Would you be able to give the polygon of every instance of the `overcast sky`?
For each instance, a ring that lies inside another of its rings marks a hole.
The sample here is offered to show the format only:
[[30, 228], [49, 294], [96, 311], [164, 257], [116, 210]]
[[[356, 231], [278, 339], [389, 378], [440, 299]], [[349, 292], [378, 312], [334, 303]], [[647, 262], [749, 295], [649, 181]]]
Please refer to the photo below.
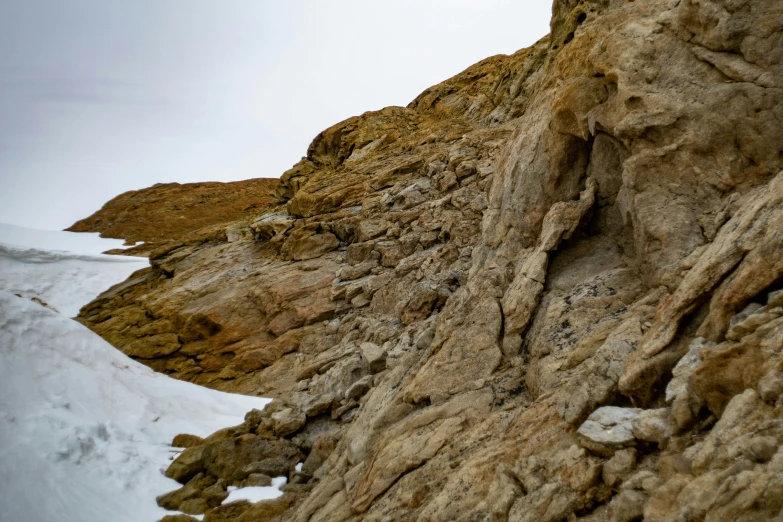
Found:
[[528, 47], [548, 32], [551, 2], [547, 0], [286, 0], [4, 0], [0, 2], [0, 222], [46, 229], [61, 229], [92, 213], [114, 195], [160, 182], [227, 181], [259, 177], [278, 177], [303, 156], [310, 141], [323, 129], [351, 116], [390, 105], [406, 105], [420, 92], [488, 56]]

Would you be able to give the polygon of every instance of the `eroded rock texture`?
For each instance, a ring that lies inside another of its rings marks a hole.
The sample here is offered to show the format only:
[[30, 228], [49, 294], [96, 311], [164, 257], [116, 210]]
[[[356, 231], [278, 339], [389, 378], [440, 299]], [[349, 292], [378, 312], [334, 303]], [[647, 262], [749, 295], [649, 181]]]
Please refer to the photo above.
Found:
[[[169, 245], [152, 253], [152, 265], [84, 307], [79, 319], [124, 352], [167, 374], [221, 389], [278, 397], [264, 412], [251, 413], [246, 424], [187, 450], [173, 468], [181, 480], [240, 485], [253, 474], [286, 473], [292, 481], [279, 503], [215, 507], [208, 494], [193, 493], [208, 520], [376, 521], [763, 520], [780, 516], [783, 505], [783, 361], [783, 35], [783, 5], [777, 0], [556, 0], [550, 37], [513, 55], [492, 57], [422, 94], [406, 108], [393, 107], [346, 120], [318, 135], [303, 159], [282, 177], [277, 193], [282, 203], [233, 231]], [[272, 443], [287, 447], [280, 461], [248, 470], [238, 466], [266, 460]], [[305, 458], [302, 472], [291, 470], [297, 458]]]

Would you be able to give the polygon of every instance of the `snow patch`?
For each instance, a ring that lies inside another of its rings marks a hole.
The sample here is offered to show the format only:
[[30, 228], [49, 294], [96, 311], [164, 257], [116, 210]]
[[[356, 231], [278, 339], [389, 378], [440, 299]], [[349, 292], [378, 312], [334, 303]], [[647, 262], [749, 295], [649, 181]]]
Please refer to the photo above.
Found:
[[245, 500], [251, 503], [277, 498], [283, 495], [281, 489], [287, 482], [286, 477], [277, 477], [272, 479], [272, 485], [264, 487], [251, 487], [228, 489], [229, 495], [223, 502], [223, 504]]
[[124, 249], [129, 247], [124, 245], [125, 241], [120, 239], [101, 238], [99, 233], [80, 233], [61, 231], [40, 230], [2, 223], [0, 223], [0, 243], [26, 248], [35, 248], [44, 250], [65, 251], [81, 254], [99, 254], [111, 249]]

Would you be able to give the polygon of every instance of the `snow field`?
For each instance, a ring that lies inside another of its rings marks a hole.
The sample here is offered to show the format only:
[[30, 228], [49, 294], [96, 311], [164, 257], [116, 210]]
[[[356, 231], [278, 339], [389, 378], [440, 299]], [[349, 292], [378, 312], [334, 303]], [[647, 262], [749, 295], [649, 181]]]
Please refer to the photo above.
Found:
[[[21, 248], [4, 243], [4, 230], [0, 226], [0, 519], [34, 522], [153, 522], [170, 513], [157, 506], [154, 498], [180, 486], [162, 474], [177, 451], [168, 445], [176, 433], [189, 433], [204, 437], [219, 429], [241, 423], [247, 410], [263, 407], [270, 400], [219, 392], [160, 375], [124, 355], [88, 329], [62, 314], [73, 315], [99, 293], [148, 263], [144, 260], [75, 252], [65, 253], [42, 249], [38, 245], [53, 241], [50, 232], [37, 239], [33, 230]], [[266, 492], [236, 493], [235, 497], [271, 498], [280, 494], [278, 487], [269, 487]], [[58, 313], [30, 300], [37, 297], [63, 313]], [[67, 247], [69, 239], [58, 239], [58, 245]]]

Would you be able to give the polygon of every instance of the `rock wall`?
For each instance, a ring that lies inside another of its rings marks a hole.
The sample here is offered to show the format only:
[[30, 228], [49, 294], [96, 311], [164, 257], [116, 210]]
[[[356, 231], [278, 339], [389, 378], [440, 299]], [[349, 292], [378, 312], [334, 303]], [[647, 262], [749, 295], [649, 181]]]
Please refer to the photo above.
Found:
[[[424, 92], [406, 108], [392, 107], [346, 120], [318, 135], [301, 161], [282, 176], [277, 195], [285, 202], [228, 233], [168, 246], [152, 253], [152, 267], [111, 289], [81, 311], [80, 320], [128, 354], [163, 372], [220, 389], [278, 397], [262, 412], [250, 412], [245, 423], [195, 444], [168, 469], [197, 498], [210, 488], [256, 483], [259, 474], [288, 474], [287, 494], [271, 504], [202, 505], [207, 520], [378, 521], [763, 520], [779, 516], [783, 507], [783, 292], [783, 6], [777, 0], [556, 0], [550, 37], [511, 56], [495, 56]], [[272, 470], [270, 443], [286, 447]]]

